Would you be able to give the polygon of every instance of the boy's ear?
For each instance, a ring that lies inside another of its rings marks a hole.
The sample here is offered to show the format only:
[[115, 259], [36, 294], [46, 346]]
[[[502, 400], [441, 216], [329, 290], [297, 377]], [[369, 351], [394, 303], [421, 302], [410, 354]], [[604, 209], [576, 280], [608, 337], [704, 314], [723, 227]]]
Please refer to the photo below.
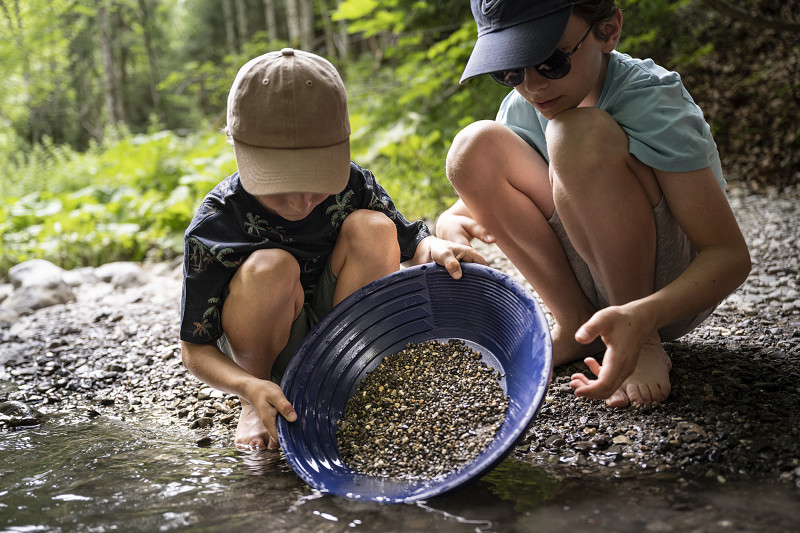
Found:
[[609, 20], [601, 25], [600, 34], [604, 36], [602, 51], [605, 53], [609, 53], [616, 48], [620, 38], [623, 19], [622, 11], [618, 9], [614, 16]]

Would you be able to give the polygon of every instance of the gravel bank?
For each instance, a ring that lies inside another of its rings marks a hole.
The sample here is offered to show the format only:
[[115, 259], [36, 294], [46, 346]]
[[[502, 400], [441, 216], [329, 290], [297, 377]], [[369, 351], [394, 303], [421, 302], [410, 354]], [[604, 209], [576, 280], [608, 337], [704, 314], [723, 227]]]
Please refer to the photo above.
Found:
[[[723, 481], [766, 478], [800, 487], [800, 244], [800, 191], [790, 190], [763, 196], [737, 189], [730, 193], [732, 204], [750, 245], [754, 266], [749, 278], [697, 331], [665, 346], [673, 361], [671, 397], [662, 405], [614, 411], [601, 403], [574, 398], [568, 384], [570, 373], [587, 370], [583, 364], [558, 367], [540, 415], [515, 453], [517, 458], [542, 466], [558, 477], [595, 476], [623, 478], [650, 475], [666, 478], [708, 478]], [[134, 417], [156, 413], [195, 430], [197, 445], [230, 447], [240, 407], [237, 399], [208, 388], [187, 373], [181, 362], [177, 342], [180, 289], [180, 264], [147, 266], [151, 281], [144, 286], [119, 292], [104, 283], [80, 286], [76, 302], [45, 308], [0, 327], [0, 380], [13, 383], [0, 389], [0, 401], [19, 400], [45, 413], [73, 412], [78, 416]], [[494, 266], [525, 282], [496, 247], [482, 247]]]

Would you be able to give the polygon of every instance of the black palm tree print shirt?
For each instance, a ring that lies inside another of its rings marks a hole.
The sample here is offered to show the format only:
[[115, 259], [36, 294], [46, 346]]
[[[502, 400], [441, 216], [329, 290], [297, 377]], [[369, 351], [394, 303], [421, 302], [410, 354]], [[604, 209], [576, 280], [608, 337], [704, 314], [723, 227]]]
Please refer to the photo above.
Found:
[[279, 248], [292, 254], [301, 267], [301, 283], [307, 295], [311, 293], [331, 254], [345, 218], [356, 209], [369, 209], [385, 213], [396, 224], [402, 262], [412, 258], [420, 241], [431, 234], [423, 221], [409, 222], [397, 211], [391, 198], [377, 182], [371, 172], [351, 162], [349, 181], [343, 192], [330, 196], [315, 208], [309, 216], [300, 221], [288, 221], [264, 208], [257, 199], [243, 189], [237, 172], [223, 180], [206, 196], [185, 232], [184, 277], [181, 310], [180, 339], [199, 344], [214, 343], [222, 335], [221, 312], [228, 285], [238, 268], [251, 253], [257, 250]]

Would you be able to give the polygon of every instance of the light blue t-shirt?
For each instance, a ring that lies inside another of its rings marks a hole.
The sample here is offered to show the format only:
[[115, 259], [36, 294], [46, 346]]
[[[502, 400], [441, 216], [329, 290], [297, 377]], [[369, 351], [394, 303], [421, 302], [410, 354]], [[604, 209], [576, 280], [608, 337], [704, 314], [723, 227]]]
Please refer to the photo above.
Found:
[[[726, 185], [716, 144], [701, 110], [684, 87], [678, 74], [658, 66], [650, 59], [640, 60], [612, 50], [602, 92], [595, 107], [609, 113], [622, 128], [629, 138], [629, 152], [648, 166], [664, 171], [679, 172], [698, 170], [710, 166], [724, 191]], [[545, 131], [548, 121], [516, 91], [512, 91], [501, 104], [496, 120], [506, 125], [541, 153], [549, 161], [545, 137]]]

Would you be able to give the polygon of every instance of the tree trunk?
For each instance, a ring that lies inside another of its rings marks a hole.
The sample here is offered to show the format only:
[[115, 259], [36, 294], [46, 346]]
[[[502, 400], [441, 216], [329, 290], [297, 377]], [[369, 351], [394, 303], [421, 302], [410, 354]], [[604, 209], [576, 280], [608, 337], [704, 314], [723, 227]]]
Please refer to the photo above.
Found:
[[[348, 43], [346, 25], [345, 21], [339, 21], [334, 24], [331, 18], [333, 11], [328, 6], [328, 0], [317, 0], [318, 5], [324, 32], [325, 52], [328, 58], [337, 58], [342, 61], [347, 61], [349, 56], [348, 51]], [[340, 4], [342, 0], [336, 0], [336, 5]]]
[[248, 37], [247, 10], [245, 0], [235, 0], [236, 19], [237, 23], [238, 41], [240, 50], [247, 41]]
[[98, 14], [100, 25], [100, 50], [104, 71], [104, 93], [106, 110], [108, 114], [108, 122], [113, 125], [117, 124], [121, 119], [117, 112], [119, 105], [116, 99], [118, 93], [117, 88], [118, 82], [116, 78], [116, 70], [114, 62], [113, 45], [112, 47], [110, 24], [107, 4], [105, 0], [98, 0]]
[[227, 45], [229, 55], [237, 55], [237, 45], [235, 31], [235, 26], [233, 10], [231, 3], [231, 0], [222, 0], [224, 24]]
[[318, 4], [323, 28], [323, 37], [325, 45], [325, 54], [327, 58], [332, 59], [336, 56], [336, 52], [334, 38], [334, 31], [330, 12], [326, 0], [318, 0]]
[[149, 83], [149, 88], [153, 106], [162, 124], [165, 118], [161, 106], [160, 95], [157, 88], [157, 85], [160, 79], [158, 72], [156, 52], [152, 42], [152, 24], [149, 7], [146, 0], [139, 0], [139, 6], [142, 19], [141, 23], [143, 30], [143, 37], [148, 59]]
[[[346, 21], [341, 20], [337, 22], [338, 30], [338, 38], [334, 40], [337, 46], [339, 53], [339, 58], [343, 61], [347, 61], [349, 58], [349, 41]], [[337, 8], [341, 4], [342, 0], [336, 0]]]
[[301, 47], [301, 30], [300, 13], [298, 5], [298, 0], [286, 0], [286, 7], [287, 23], [289, 34], [289, 42], [292, 47]]
[[312, 3], [312, 0], [299, 0], [300, 16], [300, 36], [301, 48], [306, 51], [313, 52], [314, 44], [314, 15]]
[[279, 40], [278, 27], [277, 25], [275, 0], [263, 0], [265, 23], [269, 40], [274, 41]]
[[[129, 86], [127, 75], [127, 68], [129, 52], [127, 47], [120, 45], [118, 52], [118, 60], [114, 61], [116, 86], [115, 101], [117, 108], [116, 112], [119, 122], [128, 123], [128, 115], [126, 112], [126, 103], [130, 100], [125, 97], [129, 94], [126, 90]], [[117, 8], [116, 0], [112, 0], [111, 3], [115, 17], [115, 26], [111, 33], [112, 36], [116, 35], [120, 42], [126, 41], [123, 37], [128, 29], [122, 16], [121, 10]], [[115, 43], [112, 37], [111, 45], [113, 52]]]

